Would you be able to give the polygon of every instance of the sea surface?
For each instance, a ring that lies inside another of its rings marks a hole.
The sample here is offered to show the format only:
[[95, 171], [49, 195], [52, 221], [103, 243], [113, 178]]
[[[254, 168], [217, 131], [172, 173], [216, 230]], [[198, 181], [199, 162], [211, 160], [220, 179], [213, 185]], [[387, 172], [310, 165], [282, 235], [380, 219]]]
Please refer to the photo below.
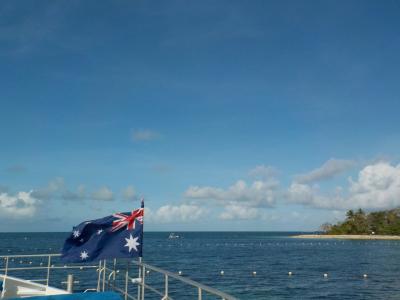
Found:
[[[168, 240], [169, 232], [145, 232], [144, 243], [144, 261], [148, 263], [173, 272], [182, 272], [182, 276], [190, 278], [233, 295], [240, 299], [400, 299], [400, 241], [305, 240], [292, 238], [293, 232], [176, 232], [181, 238]], [[46, 253], [58, 253], [69, 233], [0, 233], [0, 255]], [[76, 288], [84, 289], [97, 282], [96, 271], [92, 269], [87, 271], [78, 269], [74, 274], [77, 281]], [[40, 259], [16, 258], [8, 267], [46, 265], [48, 261]], [[192, 293], [182, 293], [182, 287], [171, 279], [170, 286], [171, 295], [176, 299], [189, 299]], [[51, 270], [51, 284], [61, 286], [61, 281], [65, 281], [68, 270], [60, 269]], [[153, 282], [162, 289], [162, 278], [157, 279], [151, 272], [145, 282]], [[116, 269], [121, 269], [117, 276], [124, 277], [127, 262], [119, 262]], [[161, 297], [152, 295], [148, 292], [145, 299], [160, 299]], [[41, 274], [29, 274], [43, 279], [43, 270], [38, 270]], [[21, 271], [15, 271], [12, 275], [24, 277]], [[62, 266], [61, 262], [53, 261], [54, 266]], [[4, 267], [4, 261], [0, 261], [0, 268]], [[92, 280], [87, 279], [90, 270]], [[131, 267], [131, 274], [137, 271]], [[204, 299], [214, 299], [205, 295]]]

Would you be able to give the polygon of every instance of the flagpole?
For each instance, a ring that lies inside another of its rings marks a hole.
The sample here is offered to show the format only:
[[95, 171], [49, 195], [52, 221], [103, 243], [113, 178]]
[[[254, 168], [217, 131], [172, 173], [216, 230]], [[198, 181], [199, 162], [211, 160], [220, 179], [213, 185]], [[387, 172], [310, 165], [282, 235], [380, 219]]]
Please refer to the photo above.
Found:
[[[139, 263], [138, 275], [141, 280], [140, 283], [138, 285], [138, 295], [137, 299], [139, 300], [144, 298], [144, 284], [143, 286], [144, 278], [145, 274], [142, 271], [142, 254], [143, 256], [142, 252], [138, 259]], [[143, 243], [144, 235], [143, 237], [144, 219], [144, 199], [142, 196], [141, 201], [141, 208], [143, 209], [142, 222], [142, 235], [141, 233], [142, 239], [142, 243], [141, 247], [143, 252]]]

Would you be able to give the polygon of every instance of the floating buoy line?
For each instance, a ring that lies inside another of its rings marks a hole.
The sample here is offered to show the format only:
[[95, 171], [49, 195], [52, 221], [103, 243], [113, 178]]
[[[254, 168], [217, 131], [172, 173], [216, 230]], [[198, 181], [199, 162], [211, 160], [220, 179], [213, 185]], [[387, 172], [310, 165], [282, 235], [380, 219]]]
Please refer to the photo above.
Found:
[[[11, 262], [22, 264], [25, 264], [34, 265], [34, 261], [23, 261], [21, 260], [17, 262], [13, 259], [11, 259]], [[256, 277], [258, 273], [256, 272], [258, 271], [254, 270], [250, 272], [251, 277]], [[368, 277], [370, 276], [366, 273], [364, 273], [359, 276], [364, 279], [370, 278]], [[225, 270], [220, 270], [219, 273], [220, 276], [224, 276], [230, 272], [226, 273]], [[325, 272], [327, 273], [322, 273], [322, 277], [326, 280], [329, 276], [329, 273]], [[287, 272], [288, 277], [292, 277], [295, 276], [294, 272], [290, 271]], [[181, 276], [183, 275], [183, 271], [182, 270], [178, 270], [177, 274]], [[150, 270], [146, 270], [146, 276], [150, 276], [151, 273]], [[84, 266], [80, 266], [79, 268], [80, 270], [84, 270]], [[45, 264], [42, 262], [37, 263], [41, 266]], [[50, 267], [50, 268], [54, 268], [55, 266], [53, 263]], [[116, 274], [120, 272], [120, 270], [116, 270]], [[68, 266], [64, 265], [63, 267], [65, 268]], [[295, 273], [298, 274], [300, 273]]]

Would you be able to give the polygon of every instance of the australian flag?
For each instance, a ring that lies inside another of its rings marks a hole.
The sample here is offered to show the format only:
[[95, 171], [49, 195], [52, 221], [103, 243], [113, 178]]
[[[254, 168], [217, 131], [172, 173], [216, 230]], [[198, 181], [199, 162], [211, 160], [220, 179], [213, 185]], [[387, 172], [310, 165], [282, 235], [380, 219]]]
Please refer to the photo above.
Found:
[[128, 213], [118, 213], [99, 219], [84, 222], [73, 228], [72, 232], [65, 242], [64, 246], [62, 250], [61, 260], [65, 262], [86, 262], [114, 258], [125, 258], [142, 257], [143, 229], [144, 203], [142, 199], [141, 208]]

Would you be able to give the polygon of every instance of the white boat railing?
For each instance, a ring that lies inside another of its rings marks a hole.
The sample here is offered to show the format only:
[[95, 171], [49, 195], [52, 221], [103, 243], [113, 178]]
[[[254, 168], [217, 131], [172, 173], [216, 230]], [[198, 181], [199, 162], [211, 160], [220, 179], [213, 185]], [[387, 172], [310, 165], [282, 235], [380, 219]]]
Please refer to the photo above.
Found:
[[[32, 255], [8, 255], [0, 256], [0, 272], [6, 276], [11, 272], [39, 270], [45, 271], [45, 278], [34, 279], [22, 278], [34, 282], [43, 282], [44, 285], [49, 286], [52, 271], [58, 270], [80, 270], [95, 269], [97, 273], [97, 287], [86, 287], [85, 291], [100, 291], [113, 290], [120, 293], [126, 300], [130, 299], [135, 300], [143, 300], [149, 296], [159, 297], [163, 300], [173, 300], [172, 284], [178, 282], [180, 286], [184, 285], [184, 292], [180, 287], [180, 294], [186, 299], [194, 299], [203, 300], [207, 296], [212, 296], [216, 299], [236, 300], [236, 298], [228, 294], [175, 273], [167, 271], [140, 261], [126, 261], [126, 267], [121, 268], [121, 263], [115, 259], [110, 261], [105, 260], [99, 261], [97, 265], [81, 264], [77, 264], [65, 265], [58, 261], [60, 254], [36, 254]], [[72, 293], [74, 283], [78, 283], [71, 274], [67, 274], [69, 278], [62, 284], [67, 284], [67, 290]], [[149, 281], [150, 273], [153, 278], [155, 273], [162, 278], [152, 285]], [[34, 265], [32, 260], [39, 258], [40, 262], [38, 266]], [[28, 264], [28, 266], [19, 266], [23, 264]], [[131, 292], [134, 287], [135, 291]], [[123, 284], [122, 288], [119, 284]]]

